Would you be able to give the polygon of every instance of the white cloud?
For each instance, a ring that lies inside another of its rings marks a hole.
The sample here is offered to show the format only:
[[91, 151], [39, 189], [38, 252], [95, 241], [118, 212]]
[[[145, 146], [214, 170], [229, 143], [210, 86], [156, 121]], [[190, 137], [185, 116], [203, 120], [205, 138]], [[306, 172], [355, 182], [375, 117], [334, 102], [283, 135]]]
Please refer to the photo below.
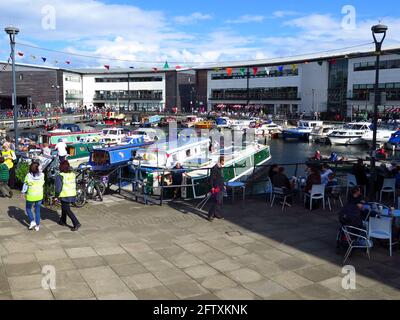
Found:
[[276, 18], [283, 18], [289, 16], [293, 16], [299, 14], [295, 11], [288, 11], [280, 10], [282, 11], [277, 11], [273, 12], [273, 17]]
[[236, 19], [232, 20], [227, 20], [226, 23], [231, 24], [235, 24], [252, 23], [259, 23], [264, 21], [265, 19], [265, 17], [260, 15], [243, 15]]
[[199, 22], [197, 21], [211, 20], [212, 18], [212, 16], [208, 14], [203, 14], [199, 12], [195, 12], [190, 15], [182, 16], [176, 16], [174, 19], [175, 22], [179, 24], [193, 24]]

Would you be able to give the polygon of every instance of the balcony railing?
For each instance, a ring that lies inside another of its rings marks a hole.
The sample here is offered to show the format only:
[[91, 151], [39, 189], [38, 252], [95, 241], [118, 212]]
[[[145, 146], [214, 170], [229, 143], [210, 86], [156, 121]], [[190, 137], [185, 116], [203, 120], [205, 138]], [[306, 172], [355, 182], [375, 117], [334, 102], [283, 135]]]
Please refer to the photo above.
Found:
[[287, 93], [273, 94], [262, 93], [258, 94], [249, 94], [249, 96], [246, 95], [248, 94], [214, 94], [213, 93], [209, 100], [248, 100], [246, 99], [259, 101], [264, 100], [301, 100], [300, 96], [296, 93]]
[[94, 96], [94, 100], [110, 100], [114, 101], [119, 100], [145, 100], [160, 101], [163, 99], [162, 94], [139, 94], [141, 95], [135, 94], [127, 94], [113, 95], [97, 94]]
[[79, 100], [83, 99], [83, 94], [81, 93], [66, 93], [65, 98], [68, 100]]
[[[349, 91], [347, 95], [348, 100], [363, 101], [367, 101], [371, 100], [374, 96], [374, 90], [359, 90], [355, 91]], [[381, 90], [381, 94], [382, 98], [383, 99], [387, 101], [400, 101], [400, 89], [384, 89], [384, 91]]]

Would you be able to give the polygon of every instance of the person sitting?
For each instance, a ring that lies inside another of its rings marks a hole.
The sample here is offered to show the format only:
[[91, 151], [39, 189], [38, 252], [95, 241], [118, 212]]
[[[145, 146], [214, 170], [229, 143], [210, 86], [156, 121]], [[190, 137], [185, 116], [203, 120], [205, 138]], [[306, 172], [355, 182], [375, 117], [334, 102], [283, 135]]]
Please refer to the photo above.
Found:
[[288, 178], [284, 172], [284, 168], [283, 167], [279, 167], [278, 170], [278, 172], [273, 176], [272, 183], [273, 186], [279, 188], [286, 188], [287, 190], [291, 190], [292, 188], [292, 186]]
[[322, 167], [321, 180], [321, 184], [325, 184], [325, 186], [328, 182], [328, 176], [334, 172], [329, 168], [330, 167], [326, 164], [325, 163]]
[[363, 222], [363, 209], [364, 205], [361, 199], [361, 191], [359, 187], [355, 187], [351, 190], [349, 200], [339, 213], [339, 220], [343, 226], [344, 225], [355, 227], [361, 229], [365, 229]]
[[387, 158], [387, 154], [383, 146], [381, 145], [376, 151], [376, 157], [379, 159], [385, 159]]
[[333, 172], [329, 174], [327, 178], [327, 182], [325, 186], [326, 193], [327, 195], [331, 195], [335, 188], [336, 187], [338, 186], [338, 181], [337, 181], [335, 173], [333, 173]]
[[333, 152], [332, 152], [329, 158], [329, 161], [334, 162], [339, 161], [339, 158], [337, 153]]
[[319, 161], [323, 160], [322, 159], [322, 158], [321, 154], [319, 150], [317, 150], [314, 155], [310, 160]]
[[307, 178], [306, 183], [304, 190], [306, 193], [310, 193], [313, 185], [317, 185], [321, 184], [321, 178], [320, 171], [315, 167], [311, 167], [310, 170], [311, 172]]
[[272, 164], [269, 170], [268, 175], [271, 181], [272, 182], [274, 175], [276, 175], [278, 172], [278, 165], [276, 164]]
[[356, 164], [353, 166], [353, 170], [352, 171], [355, 177], [356, 177], [357, 185], [364, 186], [365, 186], [368, 184], [368, 180], [365, 167], [362, 159], [358, 159]]

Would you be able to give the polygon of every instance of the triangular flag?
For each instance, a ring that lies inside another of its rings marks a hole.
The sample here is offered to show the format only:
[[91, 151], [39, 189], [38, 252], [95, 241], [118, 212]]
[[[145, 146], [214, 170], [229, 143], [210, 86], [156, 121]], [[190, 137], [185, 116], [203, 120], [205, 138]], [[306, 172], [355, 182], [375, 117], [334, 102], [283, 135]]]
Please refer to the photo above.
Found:
[[168, 69], [169, 67], [169, 65], [167, 61], [166, 61], [164, 65], [164, 69]]
[[178, 65], [174, 67], [177, 69], [181, 69], [182, 67]]
[[158, 68], [154, 68], [156, 67], [152, 68], [154, 72], [157, 72], [158, 70]]
[[33, 55], [29, 56], [32, 58], [30, 59], [36, 60], [37, 58], [37, 57]]
[[132, 66], [128, 68], [135, 69], [133, 68], [136, 68]]
[[257, 67], [253, 67], [253, 72], [254, 76], [256, 76], [258, 71], [258, 68]]
[[43, 57], [42, 58], [43, 62], [46, 62], [47, 58]]
[[108, 65], [104, 65], [104, 69], [105, 67], [108, 71], [110, 68], [110, 66]]
[[309, 62], [307, 61], [305, 61], [304, 64], [309, 64]]
[[25, 56], [24, 55], [24, 54], [25, 53], [21, 52], [16, 53], [21, 57]]
[[228, 76], [231, 76], [233, 69], [231, 68], [226, 68], [226, 73], [227, 71]]
[[335, 59], [333, 59], [329, 61], [331, 65], [332, 64], [336, 64], [337, 60]]
[[69, 65], [70, 64], [72, 63], [69, 61], [65, 61], [65, 63]]
[[270, 73], [270, 68], [269, 67], [265, 67], [265, 72], [268, 76]]
[[57, 64], [60, 62], [57, 60], [55, 60], [54, 63]]
[[321, 67], [323, 63], [323, 61], [318, 61], [318, 63]]
[[219, 70], [220, 72], [220, 68], [214, 68], [214, 71], [218, 72]]
[[284, 67], [282, 66], [278, 66], [278, 70], [279, 72], [283, 72]]
[[245, 68], [240, 68], [240, 72], [242, 75], [243, 77], [245, 74]]
[[293, 64], [291, 65], [293, 73], [295, 70], [296, 72], [297, 67], [297, 64]]

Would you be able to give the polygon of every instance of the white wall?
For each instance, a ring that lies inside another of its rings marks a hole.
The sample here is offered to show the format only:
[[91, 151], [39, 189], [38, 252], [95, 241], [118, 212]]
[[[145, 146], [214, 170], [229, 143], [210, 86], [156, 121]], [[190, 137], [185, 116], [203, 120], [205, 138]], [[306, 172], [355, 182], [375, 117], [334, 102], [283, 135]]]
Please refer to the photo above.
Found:
[[[328, 62], [324, 61], [321, 66], [316, 62], [305, 64], [301, 64], [299, 68], [301, 76], [300, 87], [299, 91], [300, 91], [301, 102], [300, 103], [300, 111], [304, 111], [307, 113], [318, 111], [319, 112], [327, 112], [327, 96], [328, 88], [329, 66]], [[313, 106], [313, 96], [314, 98], [314, 111], [312, 110]]]

